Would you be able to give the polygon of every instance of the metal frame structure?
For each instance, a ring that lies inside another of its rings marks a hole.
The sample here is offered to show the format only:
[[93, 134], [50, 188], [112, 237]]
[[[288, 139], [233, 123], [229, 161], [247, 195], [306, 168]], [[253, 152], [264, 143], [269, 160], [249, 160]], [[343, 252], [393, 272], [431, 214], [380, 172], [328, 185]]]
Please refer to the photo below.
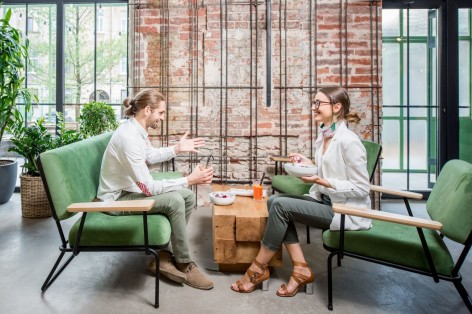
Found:
[[[160, 14], [161, 23], [160, 28], [159, 52], [161, 65], [160, 79], [158, 84], [144, 84], [140, 78], [142, 64], [134, 63], [131, 71], [132, 83], [129, 87], [129, 91], [137, 91], [143, 88], [158, 88], [168, 97], [170, 93], [186, 91], [189, 95], [191, 112], [189, 130], [197, 136], [207, 136], [198, 129], [200, 107], [206, 99], [206, 92], [210, 90], [220, 91], [219, 97], [218, 136], [218, 151], [212, 152], [218, 164], [220, 173], [216, 175], [221, 182], [232, 183], [228, 167], [233, 158], [247, 164], [248, 177], [244, 182], [249, 181], [259, 176], [263, 164], [267, 157], [260, 149], [258, 141], [258, 118], [261, 105], [270, 106], [274, 105], [273, 93], [278, 93], [279, 105], [278, 119], [279, 131], [277, 137], [279, 155], [287, 155], [290, 138], [288, 130], [289, 104], [289, 93], [298, 90], [308, 93], [311, 101], [317, 89], [327, 85], [318, 83], [316, 70], [318, 59], [317, 54], [318, 22], [316, 17], [320, 0], [308, 0], [309, 12], [308, 16], [309, 26], [309, 77], [306, 84], [290, 87], [287, 78], [289, 63], [287, 21], [287, 0], [260, 1], [256, 0], [236, 1], [221, 0], [214, 3], [203, 1], [190, 1], [185, 5], [172, 5], [168, 0], [152, 3], [145, 0], [130, 0], [131, 24], [136, 30], [141, 27], [141, 10], [157, 9]], [[355, 89], [370, 93], [372, 105], [372, 119], [369, 124], [372, 131], [370, 141], [380, 142], [380, 97], [381, 89], [379, 67], [380, 31], [378, 26], [380, 2], [375, 0], [365, 1], [370, 6], [370, 56], [375, 60], [371, 67], [372, 75], [370, 84], [366, 85], [349, 84], [349, 57], [347, 53], [349, 44], [347, 19], [350, 7], [348, 0], [339, 0], [339, 45], [341, 85], [348, 89]], [[250, 61], [249, 86], [232, 86], [227, 78], [231, 75], [228, 63], [228, 12], [235, 6], [248, 8], [250, 20], [249, 56]], [[169, 64], [172, 58], [170, 51], [170, 12], [177, 7], [181, 9], [186, 8], [188, 12], [190, 28], [188, 37], [190, 78], [187, 85], [179, 85], [170, 83]], [[247, 155], [236, 156], [228, 154], [228, 93], [234, 90], [246, 90], [249, 95], [249, 114], [247, 118], [250, 122]], [[210, 85], [205, 82], [205, 59], [207, 55], [205, 51], [205, 37], [199, 38], [198, 30], [202, 17], [198, 14], [199, 10], [209, 6], [219, 7], [219, 40], [220, 48], [219, 55], [220, 69], [218, 86]], [[261, 49], [261, 36], [258, 31], [262, 15], [266, 23], [265, 54], [266, 75], [262, 85], [257, 71]], [[131, 57], [143, 54], [141, 38], [139, 32], [131, 32]], [[160, 143], [169, 143], [169, 115], [161, 128]], [[275, 74], [272, 69], [273, 61], [272, 51], [278, 51], [280, 72]], [[312, 142], [317, 135], [311, 119], [310, 124], [310, 150], [312, 155], [313, 151]], [[278, 16], [278, 34], [273, 32], [276, 28], [272, 24], [271, 13]], [[265, 93], [265, 104], [261, 103], [258, 96], [261, 92]], [[185, 161], [198, 162], [195, 156], [186, 156]], [[280, 84], [270, 86], [276, 74]], [[280, 44], [272, 42], [276, 35]], [[380, 182], [380, 176], [376, 176], [376, 183]], [[236, 180], [239, 184], [244, 181]]]

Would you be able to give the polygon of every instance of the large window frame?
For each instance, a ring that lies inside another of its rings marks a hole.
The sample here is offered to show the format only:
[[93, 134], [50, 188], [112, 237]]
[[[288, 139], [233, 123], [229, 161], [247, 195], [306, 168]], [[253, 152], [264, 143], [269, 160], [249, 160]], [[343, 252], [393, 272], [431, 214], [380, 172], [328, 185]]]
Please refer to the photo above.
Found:
[[[395, 105], [384, 105], [384, 114], [382, 118], [385, 121], [391, 121], [397, 125], [399, 134], [398, 143], [398, 166], [394, 167], [383, 165], [382, 169], [383, 173], [405, 174], [406, 187], [401, 185], [401, 188], [412, 189], [410, 175], [426, 173], [427, 188], [432, 188], [435, 181], [437, 159], [436, 146], [436, 134], [432, 134], [431, 130], [436, 130], [436, 123], [435, 119], [438, 109], [436, 98], [436, 89], [437, 85], [435, 80], [436, 54], [432, 51], [436, 46], [436, 30], [432, 21], [436, 16], [437, 10], [429, 10], [426, 35], [410, 35], [408, 25], [410, 12], [406, 9], [398, 9], [398, 18], [397, 23], [399, 33], [382, 36], [382, 44], [397, 47], [398, 57], [399, 74], [398, 79], [399, 95], [394, 95], [399, 103]], [[412, 45], [424, 48], [426, 60], [425, 69], [425, 98], [426, 104], [416, 103], [410, 99], [411, 88], [410, 69], [409, 62]], [[410, 161], [412, 152], [412, 145], [410, 141], [410, 136], [413, 129], [410, 124], [423, 121], [427, 128], [425, 133], [428, 140], [425, 142], [426, 158], [425, 168], [412, 165]], [[422, 109], [426, 111], [424, 117], [420, 114], [410, 112]], [[398, 114], [388, 114], [388, 109], [396, 109]], [[412, 181], [419, 181], [417, 177]]]
[[438, 54], [438, 127], [437, 134], [438, 138], [437, 157], [437, 174], [441, 169], [447, 161], [459, 158], [459, 70], [458, 50], [459, 48], [458, 23], [458, 8], [471, 8], [470, 0], [419, 0], [411, 1], [385, 0], [381, 3], [384, 9], [438, 9], [438, 38], [437, 42]]
[[[129, 11], [128, 0], [43, 0], [2, 0], [4, 6], [12, 5], [16, 6], [25, 4], [27, 13], [29, 5], [56, 5], [56, 13], [57, 17], [56, 26], [56, 91], [56, 99], [55, 103], [37, 103], [41, 106], [55, 106], [56, 112], [64, 112], [65, 100], [65, 15], [65, 6], [69, 4], [93, 4], [95, 7], [95, 19], [97, 14], [97, 10], [103, 5], [110, 4], [125, 4], [127, 9], [127, 16], [129, 16]], [[97, 101], [97, 88], [96, 83], [97, 79], [96, 70], [95, 68], [94, 87], [94, 100]], [[128, 55], [129, 32], [126, 32], [126, 39], [127, 45], [126, 50]], [[128, 90], [129, 82], [129, 76], [126, 72], [126, 90]], [[108, 103], [113, 106], [121, 106], [121, 103]], [[97, 31], [94, 32], [95, 43], [97, 39]], [[26, 35], [28, 35], [28, 26], [26, 26]], [[28, 81], [26, 78], [26, 87], [28, 87]], [[95, 48], [95, 62], [97, 52]], [[97, 26], [95, 22], [95, 30]], [[96, 69], [96, 61], [94, 66]]]

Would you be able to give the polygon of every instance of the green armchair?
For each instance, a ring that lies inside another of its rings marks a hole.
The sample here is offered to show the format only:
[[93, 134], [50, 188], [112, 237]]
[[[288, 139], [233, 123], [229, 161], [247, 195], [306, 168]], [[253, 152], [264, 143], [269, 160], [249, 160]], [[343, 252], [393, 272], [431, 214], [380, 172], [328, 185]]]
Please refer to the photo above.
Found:
[[[167, 247], [170, 238], [171, 228], [166, 216], [153, 214], [148, 216], [146, 212], [153, 206], [153, 200], [106, 202], [91, 202], [95, 199], [99, 180], [102, 157], [112, 134], [107, 133], [42, 153], [38, 159], [38, 164], [60, 239], [59, 256], [41, 288], [44, 293], [74, 258], [82, 252], [129, 251], [139, 251], [155, 255], [157, 268], [159, 268], [159, 250]], [[144, 215], [115, 216], [105, 213], [112, 211], [139, 211]], [[82, 212], [81, 218], [76, 221], [68, 231], [68, 237], [64, 226], [71, 225], [63, 222], [74, 217], [78, 212]], [[159, 274], [157, 271], [155, 282], [155, 307], [159, 307]], [[66, 254], [71, 256], [60, 266], [61, 261]]]
[[[338, 256], [338, 261], [346, 256], [384, 265], [431, 277], [436, 282], [443, 280], [452, 282], [459, 293], [468, 310], [472, 312], [472, 306], [470, 297], [461, 282], [462, 278], [459, 272], [471, 247], [472, 241], [472, 165], [464, 161], [458, 160], [453, 160], [446, 163], [441, 172], [426, 204], [427, 211], [432, 220], [414, 218], [408, 202], [409, 198], [422, 198], [421, 194], [402, 191], [396, 191], [374, 186], [371, 189], [378, 192], [393, 194], [404, 198], [408, 216], [352, 207], [340, 204], [333, 204], [333, 212], [341, 214], [341, 231], [325, 230], [322, 237], [324, 248], [331, 252], [328, 258], [328, 309], [333, 310], [332, 285], [332, 260], [334, 256]], [[345, 215], [364, 217], [373, 219], [373, 226], [370, 230], [356, 231], [343, 231]], [[444, 241], [443, 236], [464, 246], [459, 258], [454, 262], [450, 252]]]

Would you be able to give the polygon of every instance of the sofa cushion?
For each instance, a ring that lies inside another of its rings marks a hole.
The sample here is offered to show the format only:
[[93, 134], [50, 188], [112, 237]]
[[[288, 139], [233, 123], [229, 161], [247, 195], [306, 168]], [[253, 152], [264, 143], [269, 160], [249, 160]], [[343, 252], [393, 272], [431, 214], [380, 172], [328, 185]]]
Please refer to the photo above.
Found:
[[[142, 246], [144, 242], [143, 219], [142, 215], [113, 216], [105, 213], [97, 212], [91, 212], [87, 214], [80, 242], [80, 246]], [[164, 245], [168, 243], [170, 237], [171, 229], [170, 223], [165, 216], [158, 214], [148, 214], [148, 223], [149, 245]], [[75, 244], [80, 223], [80, 219], [78, 219], [69, 231], [69, 241], [71, 247]]]

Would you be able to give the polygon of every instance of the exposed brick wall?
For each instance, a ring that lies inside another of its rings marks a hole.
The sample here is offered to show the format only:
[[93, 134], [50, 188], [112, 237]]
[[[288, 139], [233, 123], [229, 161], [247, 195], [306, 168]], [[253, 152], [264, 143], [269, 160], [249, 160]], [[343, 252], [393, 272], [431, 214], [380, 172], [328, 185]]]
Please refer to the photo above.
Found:
[[[312, 93], [322, 86], [339, 85], [347, 87], [351, 96], [352, 110], [358, 112], [362, 119], [361, 124], [349, 126], [362, 138], [379, 141], [379, 118], [381, 100], [380, 59], [380, 8], [370, 6], [369, 1], [351, 0], [346, 1], [320, 0], [307, 1], [291, 0], [272, 1], [271, 13], [272, 53], [271, 61], [272, 107], [265, 107], [266, 45], [266, 4], [252, 6], [252, 24], [250, 6], [233, 4], [229, 0], [227, 6], [218, 0], [192, 1], [142, 1], [140, 6], [131, 5], [134, 32], [130, 38], [134, 59], [131, 80], [136, 88], [157, 87], [168, 97], [168, 121], [163, 124], [163, 129], [154, 133], [156, 144], [160, 145], [162, 136], [171, 142], [187, 130], [208, 140], [208, 150], [203, 151], [204, 155], [211, 153], [219, 160], [214, 162], [218, 176], [232, 180], [247, 180], [264, 172], [272, 176], [274, 169], [268, 157], [272, 155], [283, 155], [288, 152], [300, 152], [311, 156], [311, 144], [316, 137], [316, 129], [311, 120], [310, 104]], [[177, 163], [180, 170], [188, 172], [188, 166], [182, 161]]]

